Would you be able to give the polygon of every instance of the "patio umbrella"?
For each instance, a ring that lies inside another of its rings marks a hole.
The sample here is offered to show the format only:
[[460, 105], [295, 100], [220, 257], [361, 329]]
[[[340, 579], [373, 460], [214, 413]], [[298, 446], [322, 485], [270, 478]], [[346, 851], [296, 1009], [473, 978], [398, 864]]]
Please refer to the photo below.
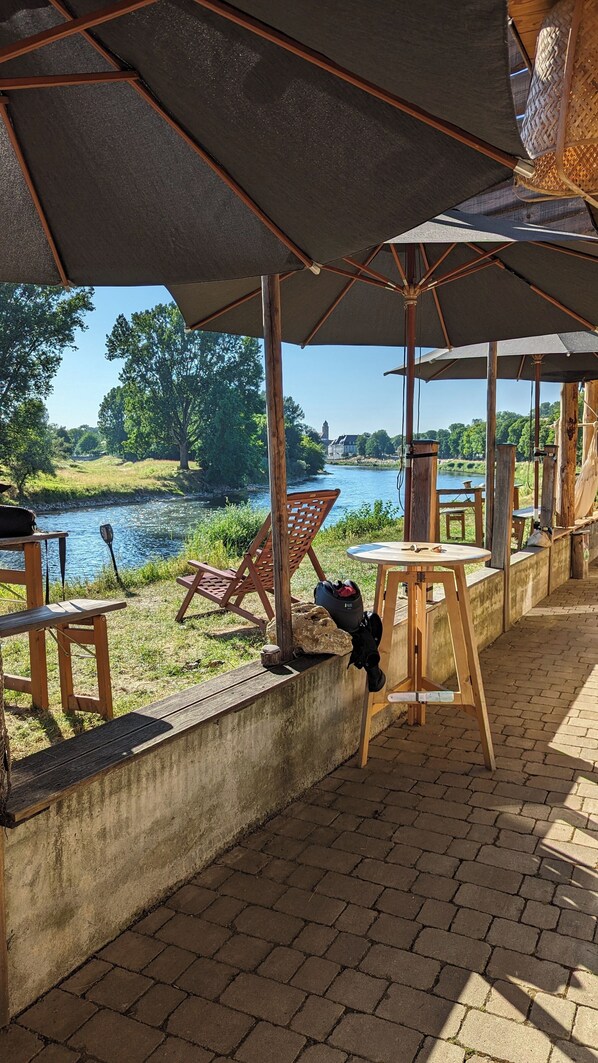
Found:
[[[497, 341], [496, 346], [498, 378], [518, 380], [522, 379], [534, 381], [534, 451], [538, 452], [540, 443], [540, 418], [541, 382], [572, 383], [598, 379], [598, 336], [588, 331]], [[456, 348], [435, 350], [422, 356], [416, 364], [415, 375], [425, 381], [453, 379], [481, 379], [487, 377], [489, 361], [487, 344], [475, 344]], [[534, 510], [539, 507], [539, 467], [536, 460], [534, 467]], [[405, 367], [398, 367], [387, 374], [405, 374]], [[587, 483], [589, 465], [584, 474], [584, 483]]]
[[[281, 277], [282, 331], [285, 341], [302, 344], [359, 344], [402, 345], [406, 347], [406, 393], [405, 432], [407, 447], [405, 494], [405, 538], [410, 538], [411, 450], [413, 439], [413, 404], [416, 346], [453, 345], [567, 330], [576, 325], [592, 330], [598, 323], [598, 240], [528, 225], [450, 211], [431, 222], [383, 244], [325, 265], [317, 278], [306, 270]], [[257, 336], [262, 335], [258, 277], [217, 284], [169, 286], [189, 326]]]
[[[48, 283], [135, 284], [173, 283], [281, 273], [317, 263], [369, 244], [531, 166], [523, 160], [510, 91], [505, 0], [474, 0], [449, 6], [442, 0], [378, 0], [373, 6], [358, 0], [297, 0], [293, 4], [264, 0], [111, 0], [2, 0], [0, 16], [0, 281]], [[277, 281], [265, 282], [266, 350], [270, 455], [284, 444], [279, 356]], [[274, 461], [273, 538], [284, 583], [285, 487], [284, 453]], [[286, 614], [286, 650], [290, 648], [290, 592], [278, 612]]]
[[330, 259], [383, 238], [507, 177], [523, 154], [510, 97], [505, 0], [470, 0], [466, 5], [427, 0], [416, 8], [406, 0], [379, 0], [372, 6], [357, 0], [299, 0], [292, 4], [250, 0], [234, 5], [212, 0], [2, 0], [0, 26], [0, 281], [88, 284], [154, 284], [276, 273]]

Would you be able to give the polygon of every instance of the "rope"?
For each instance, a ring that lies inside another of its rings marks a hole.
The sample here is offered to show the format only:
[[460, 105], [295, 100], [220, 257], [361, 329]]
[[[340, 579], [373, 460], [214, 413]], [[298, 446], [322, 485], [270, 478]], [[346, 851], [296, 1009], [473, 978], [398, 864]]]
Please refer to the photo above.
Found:
[[9, 737], [6, 722], [4, 707], [4, 679], [1, 644], [0, 642], [0, 822], [4, 819], [8, 799], [11, 787], [11, 758]]

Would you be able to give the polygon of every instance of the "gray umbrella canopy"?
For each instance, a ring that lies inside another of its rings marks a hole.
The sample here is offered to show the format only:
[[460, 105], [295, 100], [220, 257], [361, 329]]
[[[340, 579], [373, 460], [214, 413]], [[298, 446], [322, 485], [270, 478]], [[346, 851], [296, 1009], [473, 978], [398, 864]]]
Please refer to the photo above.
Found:
[[[497, 377], [505, 379], [536, 380], [536, 366], [540, 364], [540, 374], [542, 382], [582, 382], [598, 379], [598, 336], [588, 331], [555, 335], [538, 336], [522, 339], [512, 339], [497, 342]], [[470, 345], [452, 349], [439, 349], [423, 355], [416, 363], [415, 376], [426, 381], [450, 379], [485, 379], [487, 375], [488, 357], [488, 343]], [[388, 371], [384, 375], [405, 374], [405, 366]]]
[[423, 1], [303, 0], [243, 0], [235, 5], [213, 0], [2, 0], [0, 20], [0, 281], [51, 283], [135, 284], [172, 283], [279, 272], [326, 260], [379, 240], [507, 177], [523, 153], [516, 126], [509, 83], [505, 0]]
[[[417, 297], [416, 343], [423, 346], [450, 346], [552, 332], [565, 333], [580, 325], [588, 329], [598, 325], [598, 240], [508, 221], [450, 211], [440, 217], [376, 248], [329, 264], [318, 277], [304, 270], [286, 277], [281, 286], [283, 340], [300, 344], [405, 345], [406, 339], [404, 307], [406, 294], [407, 248], [413, 247], [415, 258], [414, 290]], [[262, 330], [258, 277], [216, 284], [169, 286], [189, 326], [260, 337]]]

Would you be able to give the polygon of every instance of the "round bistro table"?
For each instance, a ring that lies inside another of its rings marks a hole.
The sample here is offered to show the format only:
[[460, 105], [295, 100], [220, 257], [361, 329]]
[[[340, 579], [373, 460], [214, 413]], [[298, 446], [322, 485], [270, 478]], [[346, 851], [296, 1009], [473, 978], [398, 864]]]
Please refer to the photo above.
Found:
[[[363, 767], [367, 763], [372, 717], [386, 707], [391, 693], [404, 692], [425, 693], [447, 689], [433, 682], [428, 676], [429, 647], [427, 625], [427, 588], [436, 583], [443, 585], [458, 684], [452, 704], [475, 718], [478, 725], [485, 766], [492, 771], [496, 767], [464, 566], [469, 563], [483, 562], [489, 559], [490, 552], [478, 547], [451, 543], [447, 544], [380, 542], [350, 547], [347, 552], [349, 556], [364, 563], [378, 565], [373, 609], [382, 617], [383, 633], [379, 649], [381, 659], [380, 666], [386, 675], [391, 655], [396, 606], [399, 586], [406, 583], [408, 604], [407, 631], [407, 673], [404, 679], [390, 690], [386, 685], [380, 692], [366, 694], [363, 710], [358, 764]], [[425, 724], [425, 702], [414, 701], [408, 704], [408, 724]]]

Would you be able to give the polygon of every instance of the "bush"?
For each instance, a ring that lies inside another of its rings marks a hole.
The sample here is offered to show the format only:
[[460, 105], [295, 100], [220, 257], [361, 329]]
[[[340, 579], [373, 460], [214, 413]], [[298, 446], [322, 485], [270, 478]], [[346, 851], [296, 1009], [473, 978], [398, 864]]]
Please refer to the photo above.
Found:
[[372, 504], [366, 502], [356, 510], [345, 514], [332, 526], [325, 530], [322, 534], [333, 541], [366, 536], [378, 532], [382, 529], [394, 524], [398, 521], [400, 514], [399, 508], [391, 503], [378, 499]]
[[186, 548], [188, 555], [212, 564], [221, 565], [224, 560], [230, 562], [240, 558], [245, 553], [267, 516], [267, 511], [254, 509], [248, 504], [233, 505], [229, 504], [222, 510], [214, 511], [206, 515], [205, 519], [197, 527], [187, 543]]

